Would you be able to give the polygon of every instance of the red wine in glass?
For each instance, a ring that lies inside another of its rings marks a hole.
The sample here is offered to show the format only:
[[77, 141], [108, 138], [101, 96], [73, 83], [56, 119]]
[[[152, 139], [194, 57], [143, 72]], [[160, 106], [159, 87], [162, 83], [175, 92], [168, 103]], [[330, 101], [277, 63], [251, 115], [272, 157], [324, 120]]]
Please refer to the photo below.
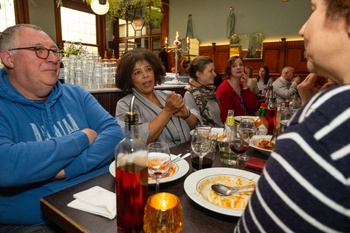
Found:
[[[202, 163], [202, 169], [207, 168], [211, 168], [213, 163], [213, 160], [209, 158], [205, 157], [204, 156]], [[194, 170], [196, 171], [199, 170], [199, 157], [194, 157], [196, 158], [191, 159], [193, 171]]]
[[249, 143], [246, 141], [238, 138], [233, 140], [230, 143], [230, 149], [238, 155], [239, 159], [243, 160], [247, 160], [248, 158], [248, 157], [245, 153], [249, 147]]

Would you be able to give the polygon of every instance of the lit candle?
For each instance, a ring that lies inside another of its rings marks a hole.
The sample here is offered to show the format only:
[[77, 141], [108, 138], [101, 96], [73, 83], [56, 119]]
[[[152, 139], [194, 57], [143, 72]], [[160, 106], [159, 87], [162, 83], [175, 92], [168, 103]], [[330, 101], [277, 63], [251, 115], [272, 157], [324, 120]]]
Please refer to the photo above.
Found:
[[179, 36], [178, 31], [176, 33], [176, 38], [174, 39], [178, 40]]
[[166, 36], [165, 41], [165, 45], [169, 44], [168, 43], [168, 40]]
[[189, 37], [187, 37], [187, 46], [189, 43]]

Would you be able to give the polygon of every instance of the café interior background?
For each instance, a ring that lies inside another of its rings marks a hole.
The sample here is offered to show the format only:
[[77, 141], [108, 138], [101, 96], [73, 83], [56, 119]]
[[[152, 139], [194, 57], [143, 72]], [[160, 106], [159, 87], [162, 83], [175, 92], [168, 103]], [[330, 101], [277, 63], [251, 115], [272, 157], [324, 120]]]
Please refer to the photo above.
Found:
[[[234, 8], [233, 12], [235, 15], [235, 34], [261, 32], [264, 37], [264, 42], [279, 41], [283, 38], [287, 38], [287, 40], [303, 40], [298, 34], [298, 31], [310, 15], [310, 1], [302, 0], [291, 0], [284, 2], [281, 0], [169, 0], [169, 33], [168, 38], [173, 41], [178, 30], [180, 38], [184, 38], [186, 34], [188, 15], [192, 14], [193, 35], [200, 41], [200, 46], [209, 45], [213, 43], [220, 45], [230, 44], [226, 36], [226, 20], [230, 13], [230, 7]], [[57, 6], [53, 0], [29, 0], [30, 23], [35, 24], [41, 27], [55, 40], [56, 36], [53, 8]], [[107, 41], [112, 39], [112, 27], [107, 26], [106, 30], [107, 36]]]

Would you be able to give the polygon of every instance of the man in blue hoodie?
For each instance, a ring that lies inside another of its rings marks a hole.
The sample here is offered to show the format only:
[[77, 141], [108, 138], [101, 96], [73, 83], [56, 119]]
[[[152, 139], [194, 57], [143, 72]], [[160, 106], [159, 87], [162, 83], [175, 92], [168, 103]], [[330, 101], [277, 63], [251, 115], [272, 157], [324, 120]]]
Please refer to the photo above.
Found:
[[39, 225], [45, 225], [46, 220], [40, 210], [40, 198], [99, 175], [108, 172], [108, 167], [114, 157], [114, 149], [116, 145], [123, 137], [122, 130], [115, 120], [96, 100], [93, 96], [83, 89], [76, 85], [62, 84], [58, 81], [60, 66], [61, 53], [57, 46], [49, 36], [38, 27], [33, 25], [24, 24], [10, 27], [3, 31], [0, 37], [0, 57], [4, 67], [0, 72], [0, 232], [5, 232], [9, 229], [30, 232], [30, 228], [35, 228]]

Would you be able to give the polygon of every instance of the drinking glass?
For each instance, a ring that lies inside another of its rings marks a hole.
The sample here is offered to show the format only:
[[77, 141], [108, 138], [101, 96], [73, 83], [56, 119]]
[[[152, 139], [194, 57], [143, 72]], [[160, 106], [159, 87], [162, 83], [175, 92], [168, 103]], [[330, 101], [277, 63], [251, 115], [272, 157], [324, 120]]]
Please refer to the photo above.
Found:
[[242, 119], [238, 127], [237, 134], [234, 134], [231, 138], [229, 143], [230, 145], [231, 150], [237, 153], [239, 161], [240, 160], [246, 161], [250, 158], [249, 157], [246, 153], [247, 150], [249, 146], [250, 140], [256, 133], [255, 125], [254, 123], [254, 119], [250, 118], [245, 118], [243, 119]]
[[148, 198], [145, 208], [144, 220], [144, 224], [143, 228], [145, 233], [153, 233], [157, 232], [162, 233], [178, 233], [182, 231], [183, 225], [183, 220], [182, 207], [180, 201], [178, 197], [170, 193], [163, 192], [161, 193], [154, 194]]
[[[210, 135], [211, 127], [209, 126], [197, 126], [192, 135], [191, 143], [191, 147], [193, 152], [198, 155], [199, 170], [201, 170], [202, 169], [203, 157], [209, 153], [211, 148], [211, 142]], [[193, 161], [191, 162], [195, 162], [197, 161]]]
[[171, 157], [169, 148], [168, 144], [167, 144], [163, 142], [153, 142], [155, 143], [150, 143], [148, 146], [148, 175], [156, 180], [156, 193], [160, 192], [159, 191], [159, 180], [166, 175], [169, 171], [171, 167]]

